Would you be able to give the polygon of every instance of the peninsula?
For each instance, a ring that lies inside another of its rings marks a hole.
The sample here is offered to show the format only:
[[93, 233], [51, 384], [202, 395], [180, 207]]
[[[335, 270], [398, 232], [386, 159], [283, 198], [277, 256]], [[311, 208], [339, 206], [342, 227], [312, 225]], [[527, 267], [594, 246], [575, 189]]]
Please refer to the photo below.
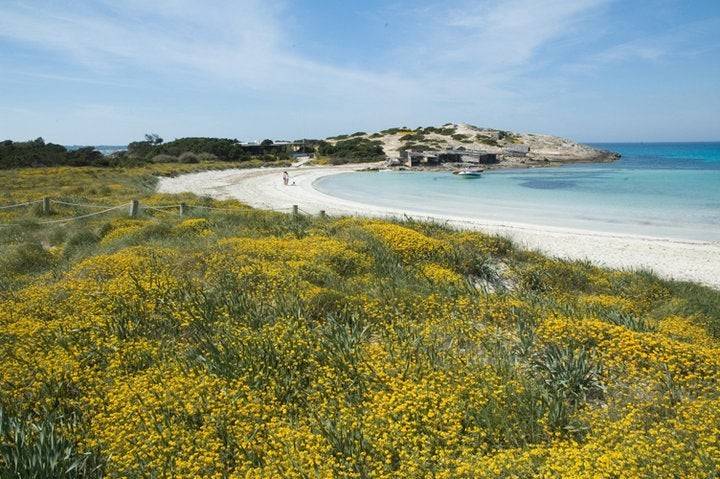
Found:
[[[621, 157], [618, 153], [598, 149], [566, 139], [545, 134], [523, 133], [487, 128], [482, 128], [464, 123], [448, 123], [438, 127], [392, 128], [373, 133], [358, 132], [353, 134], [331, 137], [325, 140], [333, 145], [328, 152], [333, 153], [349, 145], [370, 144], [382, 150], [389, 167], [434, 169], [445, 167], [453, 168], [480, 165], [487, 169], [547, 166], [555, 166], [570, 163], [609, 162]], [[342, 161], [331, 161], [336, 165]]]

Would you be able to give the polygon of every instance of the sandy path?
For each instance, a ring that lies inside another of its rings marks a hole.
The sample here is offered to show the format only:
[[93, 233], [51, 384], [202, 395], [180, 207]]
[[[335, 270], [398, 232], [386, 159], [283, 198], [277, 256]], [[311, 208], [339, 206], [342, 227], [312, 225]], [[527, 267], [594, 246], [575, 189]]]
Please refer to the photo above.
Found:
[[461, 228], [476, 229], [509, 237], [521, 246], [541, 251], [552, 256], [573, 259], [586, 259], [596, 264], [614, 268], [651, 270], [664, 277], [694, 281], [720, 289], [720, 242], [687, 241], [607, 233], [505, 222], [501, 223], [457, 216], [438, 215], [411, 209], [394, 209], [360, 203], [327, 195], [313, 188], [312, 183], [320, 177], [359, 169], [355, 166], [292, 168], [288, 170], [296, 185], [285, 187], [282, 182], [281, 171], [277, 169], [254, 169], [211, 171], [159, 179], [158, 191], [170, 193], [189, 192], [221, 199], [234, 198], [254, 207], [270, 209], [289, 208], [296, 203], [302, 211], [313, 214], [323, 210], [332, 215], [357, 215], [387, 217], [408, 215], [418, 219], [439, 220]]

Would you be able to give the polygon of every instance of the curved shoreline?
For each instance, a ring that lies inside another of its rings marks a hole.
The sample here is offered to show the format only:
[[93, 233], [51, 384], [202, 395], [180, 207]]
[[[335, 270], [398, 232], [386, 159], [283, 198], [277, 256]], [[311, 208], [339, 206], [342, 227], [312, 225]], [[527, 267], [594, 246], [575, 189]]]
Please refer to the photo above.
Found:
[[598, 265], [622, 269], [649, 269], [663, 277], [697, 282], [720, 289], [720, 243], [716, 242], [671, 239], [518, 223], [492, 221], [452, 215], [440, 215], [407, 208], [391, 208], [361, 203], [332, 196], [319, 191], [312, 185], [317, 179], [335, 174], [360, 170], [369, 165], [343, 165], [335, 166], [288, 168], [295, 185], [283, 186], [280, 169], [270, 168], [223, 170], [194, 173], [171, 178], [160, 178], [157, 191], [168, 193], [190, 192], [220, 199], [234, 198], [256, 208], [269, 209], [282, 209], [297, 205], [305, 213], [316, 214], [323, 210], [332, 215], [354, 215], [380, 217], [400, 217], [409, 216], [416, 219], [438, 221], [460, 228], [478, 230], [509, 237], [521, 247], [538, 250], [549, 255], [562, 258], [588, 260]]

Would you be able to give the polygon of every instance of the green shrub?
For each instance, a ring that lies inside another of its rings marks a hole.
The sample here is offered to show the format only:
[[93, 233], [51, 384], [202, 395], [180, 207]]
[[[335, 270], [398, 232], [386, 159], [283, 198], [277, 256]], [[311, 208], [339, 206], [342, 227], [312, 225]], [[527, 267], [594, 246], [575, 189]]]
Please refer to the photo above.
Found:
[[491, 146], [499, 146], [498, 142], [496, 139], [479, 134], [476, 136], [476, 140], [480, 142], [481, 143]]
[[0, 258], [0, 270], [5, 274], [10, 274], [14, 275], [39, 273], [47, 270], [54, 265], [54, 259], [50, 253], [38, 242], [27, 242], [21, 244], [9, 247]]
[[196, 154], [191, 152], [184, 152], [178, 157], [178, 161], [181, 163], [188, 163], [190, 164], [195, 163], [199, 163], [200, 160]]
[[603, 370], [602, 365], [591, 357], [589, 351], [582, 347], [576, 349], [550, 344], [534, 358], [533, 369], [545, 391], [544, 400], [548, 409], [550, 424], [554, 428], [571, 432], [576, 432], [584, 427], [578, 424], [573, 424], [571, 420], [572, 413], [589, 400], [597, 400], [603, 397], [605, 389], [601, 379]]
[[433, 127], [427, 127], [423, 129], [424, 134], [428, 134], [433, 133], [444, 136], [449, 136], [453, 135], [455, 131], [455, 127], [443, 127], [439, 128]]
[[152, 157], [151, 161], [154, 163], [173, 163], [178, 161], [178, 158], [174, 156], [166, 154], [159, 154]]
[[613, 310], [600, 313], [601, 318], [613, 324], [625, 327], [636, 332], [651, 332], [657, 330], [656, 325], [641, 317], [628, 313]]
[[421, 141], [425, 140], [425, 136], [423, 133], [415, 132], [417, 133], [412, 133], [406, 134], [400, 137], [400, 141]]
[[75, 444], [64, 436], [60, 431], [74, 428], [74, 421], [67, 421], [61, 416], [54, 416], [43, 418], [38, 421], [30, 417], [20, 418], [9, 416], [0, 407], [0, 477], [5, 478], [42, 479], [102, 478], [102, 460], [89, 452], [80, 452]]
[[208, 162], [217, 161], [218, 159], [219, 158], [215, 155], [211, 153], [207, 152], [202, 152], [197, 154], [197, 157], [200, 162]]

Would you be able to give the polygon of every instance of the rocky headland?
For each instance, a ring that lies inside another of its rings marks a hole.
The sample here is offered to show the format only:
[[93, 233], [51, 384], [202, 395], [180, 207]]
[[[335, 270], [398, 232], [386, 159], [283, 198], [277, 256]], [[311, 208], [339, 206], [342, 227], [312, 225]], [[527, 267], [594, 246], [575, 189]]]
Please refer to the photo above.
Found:
[[[612, 162], [621, 156], [617, 153], [595, 148], [562, 138], [545, 134], [523, 133], [480, 127], [462, 123], [450, 123], [437, 127], [422, 127], [414, 129], [402, 128], [392, 128], [373, 133], [358, 132], [351, 135], [344, 135], [328, 138], [327, 141], [335, 143], [350, 139], [366, 139], [381, 145], [387, 157], [387, 166], [396, 168], [431, 169], [459, 168], [464, 164], [481, 164], [484, 169], [503, 168], [521, 168], [555, 166], [571, 163]], [[408, 162], [408, 152], [425, 153], [425, 158], [440, 157], [431, 161]], [[462, 157], [461, 161], [445, 161], [446, 152], [455, 152], [455, 158]], [[479, 154], [487, 155], [483, 160], [476, 160]]]

